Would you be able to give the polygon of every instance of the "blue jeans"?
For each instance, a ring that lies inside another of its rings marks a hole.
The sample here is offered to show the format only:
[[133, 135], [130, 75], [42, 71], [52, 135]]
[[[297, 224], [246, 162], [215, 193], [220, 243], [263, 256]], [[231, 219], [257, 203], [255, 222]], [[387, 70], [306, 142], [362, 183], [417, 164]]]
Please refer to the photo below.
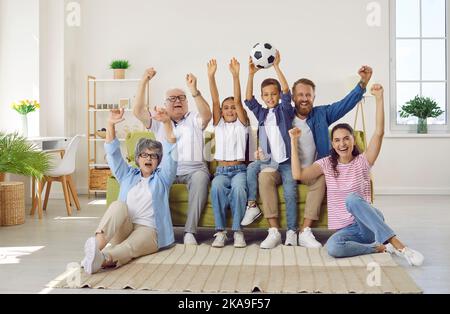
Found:
[[232, 218], [233, 216], [232, 231], [238, 231], [242, 229], [240, 224], [244, 216], [247, 202], [247, 184], [246, 165], [236, 165], [238, 166], [218, 167], [216, 169], [216, 173], [211, 185], [211, 197], [214, 214], [216, 230], [225, 230], [226, 226], [226, 209], [231, 206]]
[[347, 210], [355, 217], [355, 222], [351, 225], [339, 230], [330, 237], [326, 244], [329, 256], [338, 257], [349, 257], [374, 253], [376, 252], [376, 247], [382, 244], [386, 244], [395, 234], [393, 230], [384, 222], [384, 216], [380, 211], [369, 204], [369, 203], [356, 193], [350, 193], [346, 199], [346, 204]]
[[248, 201], [256, 201], [257, 199], [258, 183], [258, 174], [260, 173], [261, 169], [261, 162], [260, 160], [256, 160], [251, 163], [247, 166], [247, 179], [248, 197]]
[[[291, 164], [290, 159], [284, 163], [278, 164], [277, 170], [280, 174], [282, 180], [284, 196], [286, 205], [286, 214], [287, 226], [288, 230], [297, 230], [298, 225], [297, 222], [298, 213], [297, 204], [298, 195], [297, 190], [297, 183], [292, 176]], [[248, 165], [247, 172], [248, 201], [255, 201], [258, 187], [258, 175], [261, 170], [261, 161], [255, 161]]]
[[278, 167], [278, 171], [281, 176], [284, 195], [285, 200], [286, 210], [287, 229], [290, 230], [296, 231], [298, 227], [298, 214], [297, 201], [298, 197], [297, 188], [297, 181], [293, 179], [291, 167], [291, 163], [290, 158], [287, 162], [281, 163]]

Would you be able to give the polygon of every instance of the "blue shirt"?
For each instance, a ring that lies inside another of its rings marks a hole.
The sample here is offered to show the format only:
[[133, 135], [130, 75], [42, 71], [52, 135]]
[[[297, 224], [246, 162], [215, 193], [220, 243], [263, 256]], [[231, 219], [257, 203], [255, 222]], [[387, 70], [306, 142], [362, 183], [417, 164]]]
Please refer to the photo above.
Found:
[[[158, 247], [162, 248], [174, 243], [174, 236], [169, 204], [169, 194], [170, 188], [176, 176], [177, 163], [171, 152], [176, 151], [175, 144], [171, 144], [163, 140], [163, 156], [160, 163], [149, 179], [149, 187], [152, 194], [153, 206], [155, 213], [155, 221], [158, 238]], [[122, 156], [120, 148], [120, 143], [116, 137], [113, 141], [104, 145], [108, 163], [113, 173], [120, 185], [119, 201], [126, 203], [128, 192], [140, 181], [141, 175], [140, 169], [131, 166], [127, 164]]]
[[[279, 129], [284, 141], [286, 149], [286, 156], [289, 160], [291, 153], [291, 146], [289, 132], [288, 132], [292, 127], [292, 122], [295, 117], [295, 108], [291, 104], [291, 93], [282, 94], [280, 104], [273, 109]], [[258, 130], [260, 146], [262, 149], [266, 157], [270, 157], [271, 152], [264, 124], [269, 111], [269, 109], [262, 107], [254, 97], [250, 101], [246, 100], [245, 101], [246, 106], [252, 111], [258, 121]], [[270, 166], [276, 168], [276, 163], [272, 162]]]
[[364, 89], [358, 84], [345, 98], [337, 102], [327, 105], [314, 107], [308, 116], [306, 121], [312, 132], [316, 146], [317, 154], [317, 160], [325, 157], [329, 155], [331, 148], [331, 143], [329, 133], [329, 126], [340, 119], [355, 107], [361, 100], [366, 90]]

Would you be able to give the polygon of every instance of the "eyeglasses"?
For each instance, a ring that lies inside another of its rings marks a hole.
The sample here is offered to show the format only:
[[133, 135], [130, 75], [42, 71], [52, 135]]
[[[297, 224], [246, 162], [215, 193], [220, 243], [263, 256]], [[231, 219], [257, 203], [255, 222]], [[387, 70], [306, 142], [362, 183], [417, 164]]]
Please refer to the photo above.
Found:
[[166, 99], [169, 102], [174, 103], [178, 100], [177, 99], [181, 102], [186, 100], [186, 95], [181, 95], [177, 96], [171, 96]]
[[139, 157], [146, 159], [148, 159], [149, 156], [150, 158], [155, 160], [159, 159], [159, 155], [155, 153], [149, 153], [151, 154], [146, 153], [143, 153], [139, 154]]

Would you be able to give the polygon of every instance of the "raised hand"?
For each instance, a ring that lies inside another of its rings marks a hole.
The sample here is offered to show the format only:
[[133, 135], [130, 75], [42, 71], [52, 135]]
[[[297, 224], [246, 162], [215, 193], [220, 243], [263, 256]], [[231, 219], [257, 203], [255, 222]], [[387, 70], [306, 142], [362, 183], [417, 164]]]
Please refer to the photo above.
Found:
[[365, 88], [369, 82], [371, 78], [373, 73], [373, 69], [369, 66], [365, 65], [358, 70], [358, 73], [361, 78], [362, 87]]
[[211, 77], [215, 75], [217, 68], [217, 64], [216, 59], [212, 59], [208, 62], [207, 66], [208, 72], [208, 77]]
[[146, 69], [142, 78], [142, 80], [147, 81], [151, 80], [156, 74], [157, 73], [154, 69], [153, 67]]
[[109, 115], [108, 123], [111, 125], [115, 125], [125, 120], [123, 117], [124, 115], [124, 108], [119, 108], [121, 109], [114, 109], [110, 110], [110, 117]]
[[251, 57], [250, 55], [249, 57], [249, 73], [250, 75], [254, 75], [256, 72], [260, 70], [261, 69], [255, 66]]
[[159, 121], [163, 123], [167, 122], [171, 119], [170, 118], [165, 108], [163, 107], [157, 107], [156, 105], [155, 110], [155, 114], [151, 117], [155, 120]]
[[281, 59], [280, 54], [278, 50], [276, 50], [276, 52], [274, 62], [273, 64], [276, 69], [277, 66], [278, 68], [281, 61]]
[[237, 59], [233, 57], [230, 62], [229, 67], [231, 74], [232, 72], [233, 77], [235, 77], [239, 76], [240, 66], [240, 64]]
[[370, 93], [377, 98], [382, 98], [384, 93], [384, 90], [382, 85], [380, 84], [374, 84], [371, 88]]
[[301, 137], [301, 130], [299, 128], [295, 127], [289, 130], [290, 139], [295, 140]]
[[192, 94], [197, 94], [198, 90], [197, 89], [197, 78], [191, 73], [190, 73], [186, 75], [186, 82], [188, 87]]

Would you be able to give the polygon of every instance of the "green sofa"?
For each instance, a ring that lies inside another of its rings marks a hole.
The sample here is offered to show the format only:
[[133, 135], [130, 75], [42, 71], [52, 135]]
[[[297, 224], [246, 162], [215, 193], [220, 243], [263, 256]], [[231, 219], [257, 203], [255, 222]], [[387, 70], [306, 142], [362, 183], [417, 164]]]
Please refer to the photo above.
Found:
[[[174, 226], [184, 226], [187, 217], [188, 205], [188, 192], [185, 184], [173, 184], [169, 196], [169, 202], [172, 214], [172, 221]], [[127, 135], [126, 144], [128, 152], [127, 158], [130, 163], [134, 164], [134, 148], [137, 142], [140, 137], [154, 138], [153, 134], [149, 132], [142, 132]], [[306, 195], [308, 191], [308, 187], [303, 184], [298, 184], [298, 211], [299, 209], [298, 221], [299, 227], [302, 224], [305, 205]], [[199, 226], [204, 227], [214, 227], [214, 216], [210, 196], [208, 200], [206, 207], [201, 216]], [[107, 183], [107, 205], [117, 199], [119, 192], [119, 187], [118, 183], [114, 177], [109, 177]], [[286, 207], [281, 184], [278, 188], [281, 228], [286, 228]], [[321, 207], [320, 219], [312, 226], [318, 228], [328, 228], [328, 222], [326, 200], [325, 197]], [[266, 219], [260, 218], [247, 227], [265, 228], [269, 227]], [[364, 143], [365, 139], [363, 135], [357, 133], [356, 142], [360, 149], [365, 148]], [[205, 132], [205, 143], [207, 144], [214, 139], [213, 133]], [[213, 175], [215, 171], [216, 161], [208, 162], [210, 173]], [[231, 228], [231, 210], [229, 212], [227, 225]], [[205, 147], [211, 147], [211, 155], [214, 150], [214, 141]], [[262, 208], [261, 200], [258, 199], [259, 206]]]

